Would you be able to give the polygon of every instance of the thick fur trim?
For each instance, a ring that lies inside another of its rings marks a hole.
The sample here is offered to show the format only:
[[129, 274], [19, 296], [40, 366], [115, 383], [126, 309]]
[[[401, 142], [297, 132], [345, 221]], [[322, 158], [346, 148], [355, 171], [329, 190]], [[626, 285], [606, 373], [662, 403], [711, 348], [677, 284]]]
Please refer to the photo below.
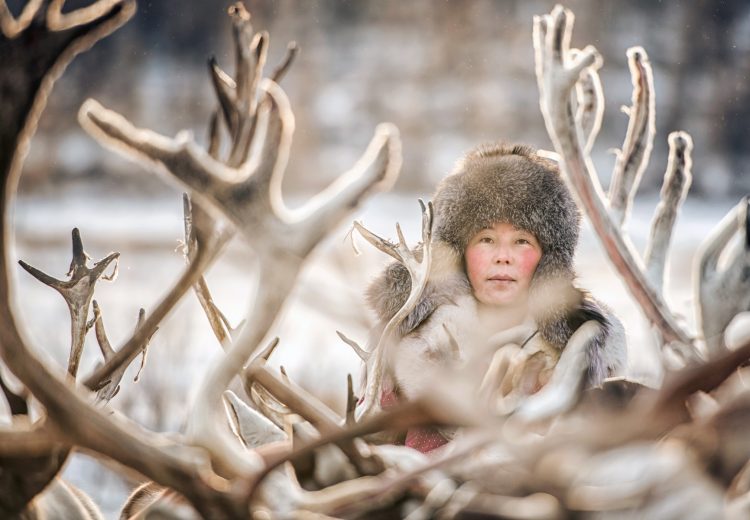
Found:
[[468, 242], [479, 230], [498, 222], [506, 222], [533, 233], [541, 245], [543, 255], [535, 274], [535, 280], [556, 277], [573, 279], [573, 258], [579, 235], [580, 213], [555, 164], [536, 155], [533, 149], [526, 146], [498, 143], [481, 146], [469, 152], [457, 165], [453, 172], [440, 183], [433, 198], [435, 213], [435, 236], [451, 245], [462, 256]]
[[[608, 377], [621, 373], [626, 364], [626, 349], [624, 328], [618, 318], [606, 307], [584, 290], [576, 288], [568, 280], [556, 280], [555, 282], [539, 285], [534, 293], [531, 311], [538, 328], [541, 339], [557, 349], [563, 350], [574, 332], [586, 321], [595, 320], [601, 325], [601, 331], [587, 347], [588, 359], [587, 387], [597, 387]], [[429, 280], [418, 305], [402, 323], [399, 330], [401, 336], [405, 337], [426, 322], [442, 305], [454, 305], [464, 297], [472, 293], [470, 285], [454, 254], [445, 250], [446, 245], [438, 242], [432, 246], [436, 248], [436, 261], [433, 265], [434, 274]], [[383, 324], [391, 319], [407, 299], [411, 288], [411, 280], [407, 270], [401, 263], [393, 262], [369, 285], [367, 292], [367, 301]]]
[[600, 325], [600, 333], [592, 339], [587, 348], [588, 362], [587, 386], [599, 386], [605, 378], [615, 375], [625, 367], [626, 359], [626, 352], [624, 328], [619, 320], [611, 311], [585, 291], [570, 286], [565, 304], [548, 307], [544, 312], [535, 315], [541, 338], [556, 348], [563, 349], [574, 332], [584, 323], [590, 320], [596, 320]]
[[[463, 272], [459, 258], [454, 250], [446, 244], [435, 240], [432, 245], [433, 259], [431, 273], [420, 300], [415, 308], [400, 325], [400, 336], [405, 336], [415, 329], [431, 315], [439, 307], [447, 304], [456, 305], [457, 295], [471, 295], [471, 288], [468, 280]], [[366, 299], [369, 306], [374, 310], [381, 321], [387, 322], [394, 316], [407, 300], [411, 289], [411, 279], [407, 269], [399, 262], [392, 262], [384, 270], [367, 288]], [[421, 246], [414, 252], [419, 259], [421, 255]]]

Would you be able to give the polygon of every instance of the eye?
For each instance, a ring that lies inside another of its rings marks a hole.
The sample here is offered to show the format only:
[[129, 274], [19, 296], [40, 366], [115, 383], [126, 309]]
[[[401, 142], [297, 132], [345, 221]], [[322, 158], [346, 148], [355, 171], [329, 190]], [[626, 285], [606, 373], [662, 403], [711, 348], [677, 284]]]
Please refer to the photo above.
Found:
[[490, 244], [491, 244], [494, 242], [492, 238], [488, 236], [483, 236], [479, 238], [479, 243]]
[[516, 240], [516, 244], [521, 245], [530, 245], [530, 241], [525, 238], [519, 238], [517, 239]]

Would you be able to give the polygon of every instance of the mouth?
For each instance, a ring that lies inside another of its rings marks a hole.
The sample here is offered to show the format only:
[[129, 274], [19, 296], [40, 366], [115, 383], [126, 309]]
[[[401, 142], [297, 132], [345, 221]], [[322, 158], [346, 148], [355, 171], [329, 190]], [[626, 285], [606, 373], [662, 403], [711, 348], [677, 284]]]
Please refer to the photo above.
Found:
[[512, 276], [506, 275], [496, 275], [494, 276], [493, 276], [488, 279], [489, 281], [502, 282], [515, 282], [516, 280]]

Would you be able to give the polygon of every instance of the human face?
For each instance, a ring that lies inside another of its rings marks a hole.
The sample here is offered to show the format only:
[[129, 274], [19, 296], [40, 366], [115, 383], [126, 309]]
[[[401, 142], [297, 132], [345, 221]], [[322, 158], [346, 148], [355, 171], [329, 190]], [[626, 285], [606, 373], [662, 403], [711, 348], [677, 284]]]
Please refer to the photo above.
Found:
[[466, 270], [475, 296], [481, 303], [497, 306], [506, 306], [525, 305], [533, 275], [542, 255], [542, 250], [535, 236], [529, 232], [519, 229], [508, 223], [497, 223], [480, 231], [469, 241], [465, 253]]

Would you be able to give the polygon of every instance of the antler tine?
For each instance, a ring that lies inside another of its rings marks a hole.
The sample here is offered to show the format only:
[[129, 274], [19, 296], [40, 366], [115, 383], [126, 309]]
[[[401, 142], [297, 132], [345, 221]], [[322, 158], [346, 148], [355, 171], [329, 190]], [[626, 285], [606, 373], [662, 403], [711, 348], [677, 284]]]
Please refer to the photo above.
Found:
[[251, 16], [242, 3], [243, 2], [236, 2], [227, 10], [232, 20], [233, 37], [235, 46], [235, 68], [237, 87], [237, 97], [238, 101], [247, 103], [254, 93], [251, 89], [253, 66], [252, 60], [253, 56], [253, 41], [254, 35], [252, 25], [250, 21]]
[[109, 358], [114, 353], [114, 349], [112, 348], [103, 325], [103, 319], [101, 314], [101, 310], [96, 300], [93, 300], [92, 305], [94, 315], [93, 319], [97, 341], [99, 345], [101, 353], [105, 360]]
[[257, 124], [257, 108], [256, 91], [259, 83], [262, 78], [262, 72], [266, 59], [268, 43], [268, 34], [264, 32], [256, 34], [251, 45], [251, 51], [248, 55], [254, 60], [254, 64], [247, 63], [247, 67], [253, 69], [245, 80], [249, 84], [243, 85], [242, 80], [238, 77], [237, 105], [239, 124], [233, 139], [233, 145], [227, 162], [230, 166], [237, 167], [246, 161], [254, 137]]
[[195, 193], [209, 200], [213, 194], [227, 190], [230, 182], [237, 177], [235, 172], [203, 151], [188, 134], [183, 133], [176, 138], [168, 138], [149, 130], [135, 128], [124, 116], [105, 108], [93, 99], [88, 99], [81, 106], [78, 117], [80, 125], [102, 144], [127, 157], [140, 159], [161, 171], [165, 170]]
[[572, 11], [557, 4], [550, 15], [551, 31], [547, 31], [546, 38], [551, 48], [550, 56], [557, 63], [567, 63], [559, 78], [568, 90], [578, 81], [583, 70], [591, 66], [597, 68], [601, 66], [601, 57], [593, 46], [588, 46], [571, 56], [570, 49], [570, 44], [575, 17]]
[[[95, 299], [93, 303], [95, 334], [105, 362], [109, 361], [115, 356], [115, 352], [110, 343], [107, 336], [100, 307]], [[120, 383], [130, 363], [123, 363], [115, 369], [103, 386], [97, 389], [97, 401], [109, 402], [120, 391]], [[137, 328], [142, 326], [145, 319], [145, 311], [140, 309], [139, 314]], [[150, 337], [148, 337], [141, 347], [145, 359], [146, 351]]]
[[85, 269], [88, 257], [84, 251], [79, 229], [75, 227], [72, 231], [72, 259], [67, 276], [73, 276], [77, 275], [79, 269]]
[[[145, 366], [149, 344], [151, 338], [150, 337], [144, 345], [142, 352], [141, 362], [137, 372], [132, 381], [137, 382], [143, 369]], [[144, 308], [140, 308], [136, 325], [136, 330], [144, 326], [146, 319], [146, 314]], [[158, 331], [158, 327], [154, 331], [154, 335]]]
[[[699, 248], [694, 269], [694, 279], [697, 304], [697, 322], [709, 352], [715, 353], [724, 351], [724, 331], [728, 325], [738, 312], [750, 309], [750, 283], [745, 275], [750, 265], [750, 246], [747, 241], [748, 227], [748, 197], [744, 197], [722, 220]], [[728, 252], [728, 260], [723, 269], [719, 269], [718, 261], [721, 256]], [[739, 233], [743, 239], [731, 249], [731, 241]]]
[[[235, 92], [236, 88], [236, 84], [232, 78], [220, 68], [214, 56], [212, 56], [208, 61], [210, 75], [216, 96], [218, 100], [227, 128], [232, 136], [236, 135], [239, 117], [234, 107], [236, 97]], [[216, 157], [213, 153], [212, 156]]]
[[[406, 245], [402, 235], [400, 235], [400, 244], [392, 249], [397, 258], [408, 270], [411, 280], [411, 289], [406, 301], [385, 326], [377, 343], [371, 354], [372, 363], [367, 366], [368, 378], [368, 383], [364, 393], [362, 406], [358, 411], [358, 420], [369, 415], [377, 408], [382, 384], [382, 376], [388, 369], [388, 351], [397, 328], [416, 306], [426, 285], [430, 271], [432, 259], [431, 234], [432, 218], [423, 218], [423, 236], [428, 238], [422, 245], [420, 260]], [[424, 209], [424, 204], [420, 201], [420, 207]], [[427, 214], [423, 213], [423, 217]]]
[[268, 360], [278, 345], [280, 340], [279, 337], [274, 337], [269, 343], [258, 355], [257, 357], [266, 361]]
[[578, 107], [576, 113], [576, 118], [585, 138], [584, 152], [589, 154], [592, 149], [600, 130], [604, 111], [603, 92], [600, 78], [597, 70], [592, 67], [588, 67], [582, 72], [580, 80], [576, 85]]
[[400, 257], [396, 252], [396, 245], [387, 240], [382, 238], [364, 227], [361, 223], [354, 221], [353, 225], [360, 235], [372, 245], [382, 252], [400, 261]]
[[692, 180], [691, 171], [692, 162], [691, 153], [693, 145], [691, 137], [687, 133], [681, 132], [672, 132], [668, 138], [670, 153], [662, 187], [660, 201], [656, 208], [647, 245], [644, 256], [644, 260], [648, 279], [658, 291], [664, 291], [666, 262], [671, 242], [673, 227], [680, 208], [685, 199]]
[[[294, 383], [268, 369], [265, 363], [256, 362], [251, 364], [245, 372], [245, 378], [261, 385], [278, 401], [282, 403], [292, 411], [311, 423], [315, 428], [323, 434], [340, 430], [345, 421], [316, 398]], [[383, 464], [379, 458], [363, 452], [350, 440], [337, 443], [353, 464], [362, 474], [374, 474], [383, 470]]]
[[431, 200], [426, 206], [421, 199], [418, 199], [422, 215], [422, 242], [425, 243], [430, 242], [432, 238], [434, 215], [434, 208]]
[[250, 48], [253, 61], [251, 74], [249, 78], [247, 105], [253, 110], [257, 100], [255, 94], [259, 84], [263, 76], [263, 70], [266, 62], [269, 43], [269, 35], [267, 31], [262, 31], [254, 35]]
[[650, 157], [655, 133], [655, 101], [652, 69], [645, 50], [639, 46], [628, 49], [627, 54], [633, 87], [632, 98], [632, 106], [628, 108], [629, 122], [623, 147], [617, 158], [609, 192], [610, 208], [615, 221], [621, 226], [625, 223], [634, 197]]
[[[183, 206], [185, 238], [185, 257], [187, 262], [191, 261], [199, 247], [205, 247], [207, 238], [217, 227], [213, 218], [199, 205], [193, 205], [188, 193], [183, 193]], [[208, 320], [212, 330], [223, 349], [228, 347], [228, 342], [231, 342], [230, 331], [224, 317], [215, 305], [205, 277], [201, 275], [193, 288], [197, 298]]]
[[[115, 354], [112, 358], [103, 365], [94, 370], [94, 372], [85, 379], [84, 383], [88, 388], [98, 389], [121, 364], [128, 364], [138, 355], [143, 345], [155, 332], [160, 322], [177, 303], [189, 288], [194, 285], [215, 256], [209, 253], [201, 247], [192, 261], [175, 284], [156, 307], [152, 313]], [[216, 240], [222, 241], [223, 237]]]
[[356, 423], [355, 415], [355, 411], [357, 406], [357, 399], [354, 393], [353, 386], [353, 380], [351, 374], [347, 374], [347, 400], [346, 404], [345, 425], [348, 427], [350, 427]]
[[293, 41], [288, 43], [287, 48], [287, 52], [283, 60], [276, 68], [270, 76], [271, 80], [278, 84], [283, 79], [300, 50], [297, 42]]
[[375, 133], [366, 150], [354, 167], [340, 176], [324, 190], [319, 193], [297, 212], [287, 218], [298, 223], [302, 251], [308, 252], [324, 237], [327, 232], [337, 226], [345, 216], [351, 213], [370, 193], [389, 189], [399, 175], [402, 161], [400, 136], [397, 127], [388, 123], [381, 123], [376, 129]]
[[366, 363], [370, 357], [371, 353], [364, 350], [360, 346], [357, 342], [349, 338], [341, 332], [337, 330], [336, 333], [343, 342], [350, 346], [361, 360]]
[[[114, 355], [114, 351], [107, 337], [100, 308], [96, 300], [92, 302], [94, 318], [95, 335], [105, 362]], [[127, 365], [121, 365], [111, 376], [105, 385], [97, 391], [97, 400], [107, 402], [119, 392], [119, 385]]]
[[71, 278], [65, 281], [58, 280], [34, 268], [22, 261], [18, 261], [20, 265], [37, 279], [59, 292], [67, 304], [71, 319], [71, 345], [67, 370], [72, 376], [76, 377], [84, 344], [85, 336], [88, 330], [86, 325], [90, 303], [93, 297], [96, 283], [102, 277], [104, 271], [112, 261], [116, 261], [119, 257], [119, 253], [112, 253], [94, 265], [92, 269], [87, 268], [87, 257], [84, 252], [79, 230], [75, 227], [72, 231], [72, 242], [73, 258], [70, 265], [69, 274]]
[[398, 244], [397, 248], [399, 249], [403, 249], [408, 248], [408, 247], [399, 223], [397, 222], [395, 228], [396, 226], [396, 231], [398, 238]]
[[12, 14], [8, 8], [6, 0], [0, 0], [0, 29], [7, 39], [13, 39], [24, 30], [28, 27], [39, 10], [43, 3], [43, 0], [31, 0], [24, 6], [23, 10], [18, 18], [14, 18]]
[[[249, 210], [254, 219], [260, 208], [265, 209], [270, 207], [276, 217], [280, 217], [280, 207], [284, 205], [281, 200], [281, 186], [284, 171], [286, 167], [294, 129], [294, 117], [285, 93], [279, 86], [265, 78], [262, 83], [262, 89], [269, 94], [260, 106], [258, 116], [266, 120], [265, 133], [258, 163], [246, 181], [237, 187], [237, 192], [245, 191], [253, 197], [252, 207], [242, 208], [240, 204], [248, 206], [250, 201], [245, 200], [230, 205], [238, 214], [243, 209]], [[254, 237], [257, 229], [246, 229], [247, 222], [243, 220], [241, 228], [249, 233]]]
[[[609, 215], [595, 169], [588, 155], [584, 153], [578, 138], [576, 122], [570, 110], [570, 91], [580, 72], [566, 64], [561, 52], [564, 33], [571, 29], [562, 8], [558, 6], [553, 12], [554, 23], [548, 23], [546, 38], [542, 41], [543, 31], [540, 18], [535, 25], [535, 45], [541, 46], [536, 48], [537, 71], [540, 90], [540, 104], [547, 129], [555, 148], [561, 159], [560, 166], [581, 206], [586, 210], [596, 234], [601, 239], [610, 258], [648, 319], [657, 327], [666, 343], [673, 342], [688, 346], [687, 355], [700, 357], [696, 351], [691, 350], [692, 340], [675, 318], [658, 292], [651, 287], [641, 268], [638, 256]], [[595, 68], [601, 64], [594, 49], [587, 47], [576, 62], [578, 66], [588, 62]], [[575, 78], [572, 83], [568, 81], [571, 76]]]

